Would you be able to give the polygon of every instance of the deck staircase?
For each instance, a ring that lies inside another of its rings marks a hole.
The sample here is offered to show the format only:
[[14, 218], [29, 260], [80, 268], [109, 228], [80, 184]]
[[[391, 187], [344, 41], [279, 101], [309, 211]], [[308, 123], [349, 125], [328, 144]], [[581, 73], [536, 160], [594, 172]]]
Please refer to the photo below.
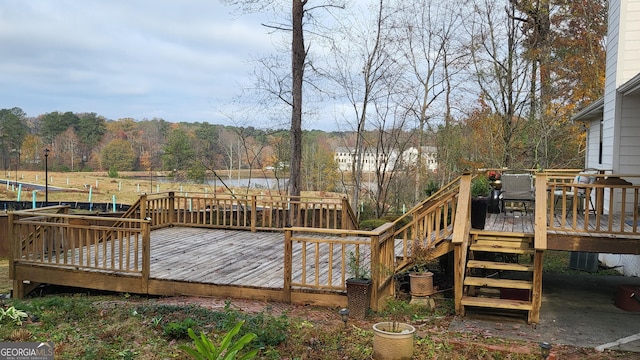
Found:
[[533, 278], [536, 252], [533, 244], [534, 240], [531, 234], [472, 231], [468, 253], [463, 288], [462, 304], [465, 308], [469, 307], [489, 309], [505, 309], [517, 311], [527, 311], [529, 320], [534, 306], [532, 296], [534, 287]]

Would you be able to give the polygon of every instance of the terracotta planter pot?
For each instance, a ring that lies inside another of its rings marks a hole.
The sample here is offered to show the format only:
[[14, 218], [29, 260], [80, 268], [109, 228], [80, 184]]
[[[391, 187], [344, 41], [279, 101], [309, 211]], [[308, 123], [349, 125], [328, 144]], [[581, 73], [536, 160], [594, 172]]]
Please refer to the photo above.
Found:
[[376, 360], [408, 360], [412, 358], [413, 352], [413, 339], [415, 331], [414, 327], [405, 323], [395, 323], [395, 330], [393, 322], [381, 322], [373, 325], [374, 334], [373, 351], [373, 358]]
[[433, 272], [428, 272], [411, 273], [409, 274], [410, 278], [410, 292], [412, 296], [429, 296], [434, 293], [433, 282]]

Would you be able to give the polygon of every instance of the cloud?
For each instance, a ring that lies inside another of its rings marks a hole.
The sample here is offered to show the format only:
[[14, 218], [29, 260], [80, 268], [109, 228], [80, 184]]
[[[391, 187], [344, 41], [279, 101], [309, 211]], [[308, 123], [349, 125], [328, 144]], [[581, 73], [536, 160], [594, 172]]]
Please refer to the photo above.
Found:
[[227, 7], [214, 0], [152, 0], [120, 1], [31, 0], [5, 2], [0, 9], [0, 47], [4, 50], [0, 62], [0, 108], [20, 107], [32, 116], [53, 111], [95, 112], [112, 119], [131, 117], [138, 119], [160, 117], [168, 121], [207, 121], [215, 123], [223, 120], [217, 110], [241, 92], [239, 83], [246, 83], [254, 67], [249, 60], [274, 51], [272, 34], [261, 26], [260, 15], [232, 16], [233, 8]]

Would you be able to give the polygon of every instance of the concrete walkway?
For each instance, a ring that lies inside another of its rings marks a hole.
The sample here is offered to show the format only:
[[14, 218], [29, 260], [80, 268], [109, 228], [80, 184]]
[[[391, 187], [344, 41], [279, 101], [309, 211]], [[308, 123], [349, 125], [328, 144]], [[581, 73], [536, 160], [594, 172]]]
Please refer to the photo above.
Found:
[[620, 309], [614, 305], [616, 294], [620, 285], [640, 285], [640, 278], [634, 278], [617, 276], [571, 275], [543, 274], [543, 296], [539, 325], [526, 325], [526, 316], [508, 317], [470, 311], [465, 318], [457, 317], [450, 325], [450, 331], [471, 332], [480, 333], [486, 336], [491, 336], [539, 342], [546, 341], [552, 344], [561, 344], [582, 347], [640, 352], [640, 312], [633, 312]]

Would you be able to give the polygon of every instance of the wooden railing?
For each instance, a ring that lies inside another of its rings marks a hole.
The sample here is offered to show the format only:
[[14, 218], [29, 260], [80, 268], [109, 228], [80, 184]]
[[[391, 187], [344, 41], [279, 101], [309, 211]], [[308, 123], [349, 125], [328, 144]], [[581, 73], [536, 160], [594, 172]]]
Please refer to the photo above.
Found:
[[15, 263], [66, 267], [76, 269], [99, 270], [117, 273], [136, 274], [148, 277], [149, 271], [149, 222], [143, 220], [93, 216], [84, 216], [61, 214], [50, 214], [43, 212], [18, 211], [10, 213], [9, 218], [12, 248], [11, 269]]
[[349, 276], [349, 262], [351, 258], [359, 254], [355, 261], [371, 275], [372, 283], [371, 306], [374, 311], [379, 309], [381, 299], [394, 294], [393, 278], [395, 265], [395, 259], [393, 231], [393, 223], [387, 223], [371, 231], [347, 230], [294, 227], [285, 229], [284, 285], [285, 301], [290, 301], [292, 291], [297, 288], [302, 289], [329, 290], [346, 291], [345, 281]]
[[[458, 207], [458, 190], [460, 182], [458, 178], [393, 222], [387, 223], [371, 231], [318, 229], [295, 227], [285, 229], [285, 293], [290, 295], [293, 288], [320, 289], [345, 291], [345, 280], [350, 276], [348, 263], [351, 256], [358, 254], [363, 255], [356, 261], [370, 273], [372, 281], [372, 290], [371, 307], [376, 310], [383, 305], [381, 301], [395, 293], [394, 274], [411, 263], [411, 250], [414, 243], [418, 241], [424, 246], [434, 249], [440, 244], [452, 239], [454, 225], [454, 216]], [[434, 258], [439, 255], [434, 251]]]
[[629, 180], [637, 180], [638, 175], [598, 174], [585, 174], [580, 176], [596, 178], [596, 182], [586, 184], [556, 181], [558, 177], [554, 174], [537, 174], [537, 191], [536, 202], [542, 202], [540, 208], [545, 211], [546, 217], [547, 225], [547, 230], [602, 235], [607, 234], [613, 236], [640, 235], [640, 218], [639, 214], [640, 198], [640, 186], [632, 184]]
[[[411, 251], [418, 241], [420, 246], [433, 250], [444, 241], [451, 239], [455, 222], [455, 214], [458, 203], [458, 198], [460, 186], [460, 177], [443, 187], [437, 192], [417, 205], [401, 217], [394, 221], [394, 231], [393, 239], [402, 239], [402, 252], [396, 267], [396, 271], [402, 269], [411, 263]], [[443, 254], [436, 251], [431, 251], [434, 258]]]
[[255, 231], [262, 230], [279, 230], [290, 225], [291, 218], [295, 221], [295, 226], [334, 229], [342, 228], [351, 229], [357, 229], [355, 217], [346, 199], [334, 198], [291, 197], [283, 196], [219, 194], [199, 194], [195, 193], [179, 194], [171, 192], [143, 196], [131, 214], [138, 212], [142, 218], [149, 218], [152, 228], [157, 228], [174, 225], [247, 230]]

